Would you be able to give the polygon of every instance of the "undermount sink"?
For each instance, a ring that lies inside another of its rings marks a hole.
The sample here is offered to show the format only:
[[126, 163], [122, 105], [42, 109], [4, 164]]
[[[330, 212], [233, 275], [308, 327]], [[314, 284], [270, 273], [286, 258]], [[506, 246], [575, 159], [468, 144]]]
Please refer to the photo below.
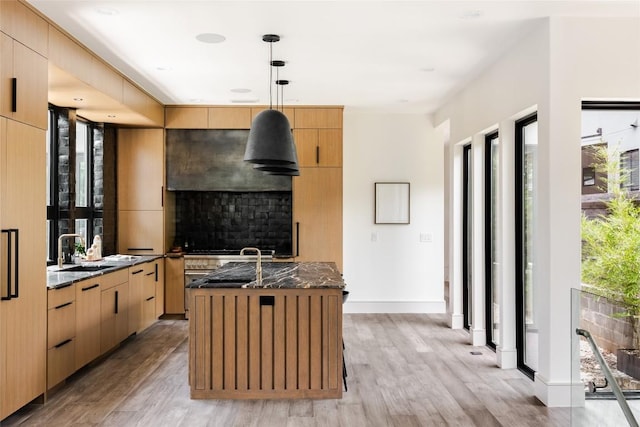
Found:
[[102, 270], [110, 268], [112, 268], [112, 266], [106, 265], [79, 265], [61, 270], [59, 271], [66, 272], [93, 272]]

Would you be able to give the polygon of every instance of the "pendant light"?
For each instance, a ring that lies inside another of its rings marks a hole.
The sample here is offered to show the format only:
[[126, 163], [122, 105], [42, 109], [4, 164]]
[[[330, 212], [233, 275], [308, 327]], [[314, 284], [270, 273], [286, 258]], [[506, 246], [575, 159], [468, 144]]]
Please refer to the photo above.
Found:
[[244, 160], [262, 167], [285, 167], [284, 170], [297, 170], [297, 157], [290, 124], [286, 116], [280, 111], [273, 109], [272, 98], [272, 45], [280, 40], [279, 35], [268, 34], [263, 36], [263, 41], [269, 43], [270, 47], [269, 90], [269, 109], [261, 112], [254, 118], [250, 129], [245, 152]]

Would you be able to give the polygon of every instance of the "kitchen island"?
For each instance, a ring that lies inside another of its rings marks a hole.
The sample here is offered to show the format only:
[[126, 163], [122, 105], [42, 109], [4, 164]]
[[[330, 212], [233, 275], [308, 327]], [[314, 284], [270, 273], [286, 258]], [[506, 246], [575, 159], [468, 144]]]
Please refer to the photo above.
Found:
[[256, 281], [256, 265], [252, 263], [230, 263], [189, 285], [190, 312], [189, 339], [189, 379], [192, 399], [249, 399], [342, 398], [342, 291], [345, 285], [339, 271], [334, 263], [303, 262], [262, 263], [262, 282]]

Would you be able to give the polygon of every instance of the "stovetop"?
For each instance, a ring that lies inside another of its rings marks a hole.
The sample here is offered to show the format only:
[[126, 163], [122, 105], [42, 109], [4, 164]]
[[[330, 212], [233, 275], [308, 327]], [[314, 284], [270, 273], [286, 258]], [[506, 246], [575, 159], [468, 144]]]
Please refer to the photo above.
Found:
[[[222, 256], [229, 256], [240, 255], [241, 250], [231, 249], [196, 249], [186, 251], [186, 255], [195, 256], [201, 255]], [[262, 256], [273, 256], [275, 253], [275, 251], [270, 249], [261, 249]], [[254, 255], [254, 251], [247, 251], [247, 255]]]

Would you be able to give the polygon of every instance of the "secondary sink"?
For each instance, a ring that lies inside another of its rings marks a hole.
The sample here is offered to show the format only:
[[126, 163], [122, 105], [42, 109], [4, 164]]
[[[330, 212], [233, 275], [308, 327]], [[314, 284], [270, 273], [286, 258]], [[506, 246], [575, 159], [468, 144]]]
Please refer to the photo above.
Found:
[[102, 270], [110, 268], [112, 268], [112, 266], [104, 265], [78, 265], [73, 267], [67, 268], [59, 271], [64, 272], [93, 272]]

